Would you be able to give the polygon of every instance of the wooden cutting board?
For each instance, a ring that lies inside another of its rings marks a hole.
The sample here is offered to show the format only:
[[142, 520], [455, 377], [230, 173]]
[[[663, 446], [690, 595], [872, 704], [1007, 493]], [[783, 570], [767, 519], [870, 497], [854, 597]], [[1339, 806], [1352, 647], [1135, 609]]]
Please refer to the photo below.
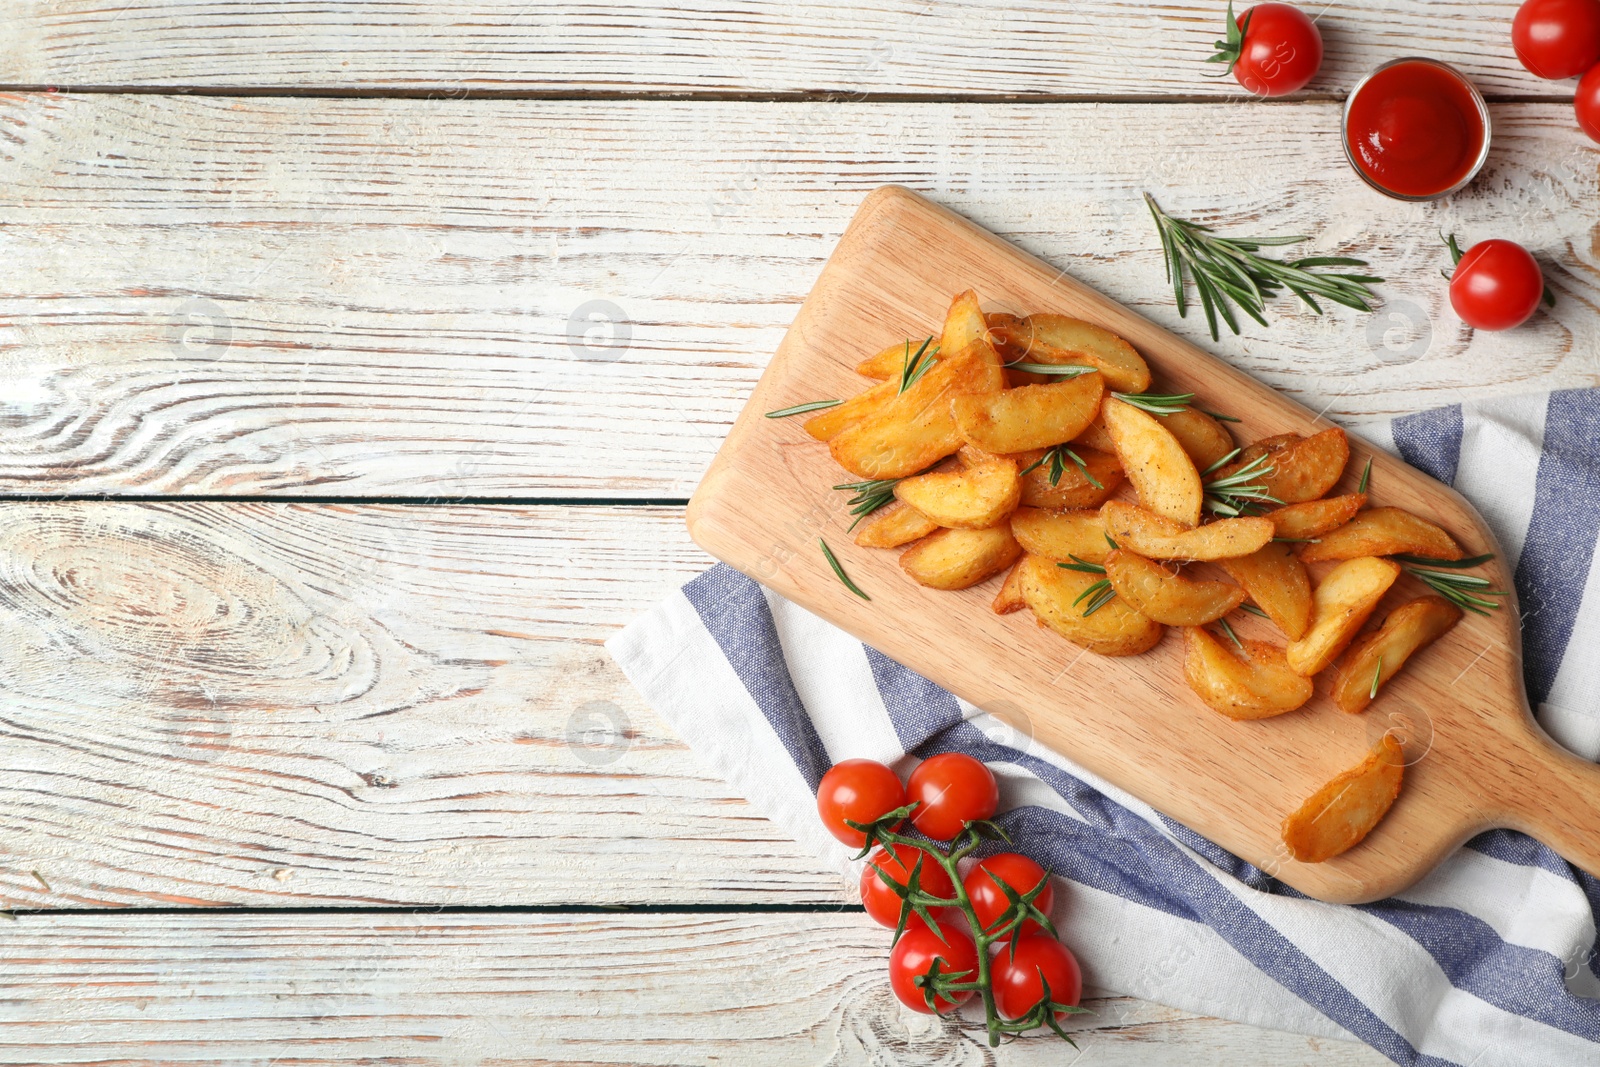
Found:
[[[1000, 578], [956, 594], [918, 587], [898, 569], [898, 552], [857, 548], [846, 531], [851, 519], [836, 483], [853, 481], [801, 427], [802, 417], [769, 420], [762, 413], [807, 401], [850, 396], [871, 384], [853, 372], [855, 362], [891, 343], [937, 333], [953, 294], [973, 287], [987, 311], [1055, 311], [1096, 322], [1128, 339], [1151, 363], [1157, 392], [1196, 392], [1201, 406], [1238, 416], [1232, 428], [1240, 444], [1283, 431], [1309, 434], [1330, 425], [1316, 414], [971, 223], [901, 187], [873, 191], [860, 208], [689, 505], [689, 532], [705, 550], [1303, 892], [1331, 902], [1361, 902], [1388, 896], [1415, 881], [1472, 834], [1490, 827], [1513, 827], [1533, 834], [1594, 875], [1600, 875], [1600, 769], [1557, 748], [1531, 719], [1523, 687], [1515, 597], [1490, 617], [1473, 615], [1410, 663], [1362, 716], [1345, 715], [1329, 700], [1325, 675], [1312, 702], [1295, 713], [1257, 722], [1231, 722], [1200, 703], [1183, 680], [1181, 635], [1169, 632], [1155, 650], [1116, 660], [1084, 652], [1036, 624], [1027, 612], [997, 617], [989, 608]], [[1386, 730], [1404, 743], [1409, 764], [1402, 793], [1386, 818], [1362, 844], [1327, 863], [1306, 865], [1287, 856], [1278, 834], [1283, 817], [1335, 774], [1356, 763]], [[1371, 458], [1370, 504], [1402, 506], [1442, 523], [1470, 554], [1498, 550], [1483, 520], [1454, 490], [1354, 438], [1341, 492], [1353, 491], [1363, 465]], [[834, 576], [817, 545], [824, 536], [871, 602], [852, 596]], [[1427, 589], [1404, 576], [1377, 615]], [[1245, 616], [1239, 633], [1284, 642], [1270, 624]], [[1512, 589], [1509, 569], [1498, 559], [1481, 570], [1500, 589]]]

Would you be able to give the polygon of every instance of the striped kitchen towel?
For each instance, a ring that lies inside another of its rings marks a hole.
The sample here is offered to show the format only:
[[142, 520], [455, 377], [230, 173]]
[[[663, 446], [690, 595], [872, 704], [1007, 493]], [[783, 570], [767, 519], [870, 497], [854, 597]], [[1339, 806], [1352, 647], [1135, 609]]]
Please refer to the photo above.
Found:
[[[1600, 982], [1595, 919], [1600, 883], [1528, 837], [1507, 830], [1482, 834], [1406, 893], [1371, 905], [1341, 906], [1310, 900], [1058, 755], [723, 565], [704, 573], [610, 640], [608, 647], [631, 681], [716, 772], [808, 849], [849, 876], [859, 870], [816, 820], [813, 789], [830, 763], [849, 756], [879, 759], [906, 774], [918, 760], [943, 751], [962, 750], [988, 763], [1002, 783], [1002, 823], [1020, 848], [1058, 874], [1057, 921], [1093, 985], [1211, 1015], [1308, 1034], [1364, 1041], [1398, 1063], [1487, 1067], [1600, 1064]], [[1600, 523], [1600, 389], [1464, 404], [1362, 428], [1363, 434], [1463, 492], [1482, 511], [1511, 561], [1524, 618], [1527, 687], [1545, 729], [1590, 760], [1600, 758], [1600, 569], [1595, 550]]]

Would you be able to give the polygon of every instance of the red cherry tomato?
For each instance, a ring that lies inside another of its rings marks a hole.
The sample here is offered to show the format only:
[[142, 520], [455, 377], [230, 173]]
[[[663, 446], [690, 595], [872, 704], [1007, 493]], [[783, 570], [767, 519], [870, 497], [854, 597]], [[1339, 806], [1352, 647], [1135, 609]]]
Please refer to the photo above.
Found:
[[1219, 54], [1231, 62], [1231, 69], [1240, 85], [1253, 94], [1271, 97], [1293, 93], [1305, 87], [1318, 72], [1323, 58], [1323, 42], [1315, 23], [1300, 9], [1288, 4], [1274, 2], [1256, 5], [1235, 19], [1236, 32], [1230, 33], [1228, 41], [1219, 42]]
[[1589, 70], [1579, 82], [1576, 91], [1574, 105], [1578, 124], [1592, 140], [1600, 142], [1600, 64]]
[[819, 786], [817, 797], [818, 812], [824, 825], [833, 836], [845, 844], [858, 848], [865, 844], [865, 834], [846, 825], [845, 819], [866, 824], [907, 803], [905, 789], [896, 774], [884, 764], [865, 759], [849, 759], [837, 763], [826, 772]]
[[1451, 304], [1462, 321], [1477, 329], [1495, 331], [1513, 328], [1526, 321], [1538, 307], [1544, 288], [1542, 273], [1536, 261], [1523, 247], [1511, 241], [1495, 239], [1481, 242], [1468, 249], [1454, 270], [1449, 287]]
[[1021, 1017], [1037, 1006], [1044, 997], [1044, 982], [1048, 983], [1051, 1002], [1077, 1007], [1082, 995], [1082, 977], [1079, 965], [1072, 953], [1058, 941], [1046, 935], [1034, 934], [1017, 939], [1014, 956], [1008, 946], [1001, 949], [990, 967], [996, 1006], [1005, 1018], [1014, 1019]]
[[987, 819], [997, 810], [999, 798], [997, 784], [993, 775], [983, 763], [964, 753], [945, 753], [928, 758], [912, 772], [907, 784], [907, 799], [918, 804], [911, 814], [912, 824], [921, 832], [934, 840], [949, 840], [955, 837], [967, 821]]
[[[1030, 891], [1048, 877], [1042, 867], [1026, 856], [1015, 853], [1000, 853], [981, 860], [967, 875], [963, 883], [981, 927], [986, 933], [991, 932], [1010, 905], [1010, 901], [997, 884], [997, 879], [1009, 885], [1019, 896]], [[1053, 908], [1053, 886], [1047, 885], [1032, 903], [1048, 916]], [[1037, 921], [1029, 919], [1020, 930], [1022, 936], [1043, 932]]]
[[1539, 77], [1553, 80], [1579, 76], [1600, 61], [1600, 0], [1526, 0], [1517, 11], [1513, 21], [1512, 38], [1516, 55], [1525, 68]]
[[[915, 985], [913, 979], [917, 976], [927, 974], [935, 958], [943, 960], [939, 967], [941, 974], [968, 972], [960, 981], [975, 980], [978, 960], [975, 944], [958, 926], [940, 921], [939, 926], [945, 940], [941, 941], [934, 931], [924, 925], [907, 929], [896, 943], [890, 957], [890, 982], [896, 997], [905, 1005], [922, 1013], [931, 1014], [924, 991]], [[944, 1014], [972, 997], [971, 991], [953, 994], [953, 1000], [940, 995], [935, 997], [937, 1011]]]
[[[862, 902], [868, 914], [880, 924], [892, 929], [897, 926], [903, 901], [876, 873], [879, 868], [896, 881], [905, 886], [920, 856], [922, 861], [919, 883], [924, 892], [946, 899], [954, 898], [955, 892], [953, 882], [934, 858], [922, 850], [906, 844], [894, 844], [892, 855], [881, 848], [874, 850], [862, 872], [860, 886]], [[913, 913], [908, 918], [908, 926], [922, 923], [920, 917]], [[932, 913], [938, 918], [942, 909], [933, 909]]]

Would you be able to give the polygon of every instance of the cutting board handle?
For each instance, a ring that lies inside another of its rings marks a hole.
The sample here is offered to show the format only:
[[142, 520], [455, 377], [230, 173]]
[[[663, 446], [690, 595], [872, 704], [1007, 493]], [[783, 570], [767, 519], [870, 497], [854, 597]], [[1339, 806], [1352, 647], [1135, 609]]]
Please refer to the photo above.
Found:
[[1600, 767], [1562, 748], [1530, 721], [1530, 728], [1517, 744], [1500, 754], [1486, 753], [1480, 766], [1490, 771], [1484, 788], [1507, 815], [1500, 823], [1530, 834], [1591, 875], [1600, 877]]

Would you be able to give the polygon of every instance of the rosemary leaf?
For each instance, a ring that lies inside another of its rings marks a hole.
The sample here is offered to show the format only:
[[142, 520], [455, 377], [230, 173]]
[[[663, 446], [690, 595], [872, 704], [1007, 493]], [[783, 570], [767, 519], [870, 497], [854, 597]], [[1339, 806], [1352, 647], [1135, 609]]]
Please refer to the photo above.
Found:
[[1203, 411], [1201, 412], [1219, 421], [1237, 423], [1242, 421], [1237, 417], [1218, 412], [1200, 409], [1196, 409]]
[[1445, 560], [1405, 554], [1398, 554], [1393, 557], [1405, 563], [1428, 567], [1458, 569], [1464, 569], [1478, 566], [1495, 558], [1493, 552], [1457, 560]]
[[1095, 372], [1098, 368], [1090, 366], [1069, 364], [1047, 364], [1019, 360], [1014, 362], [1004, 364], [1005, 368], [1049, 376], [1072, 378]]
[[1380, 683], [1383, 664], [1383, 656], [1380, 654], [1374, 673], [1369, 691], [1369, 700], [1375, 699]]
[[1226, 635], [1236, 646], [1242, 652], [1244, 651], [1242, 643], [1233, 630], [1230, 624], [1224, 619], [1219, 619], [1218, 623]]
[[1262, 609], [1254, 604], [1246, 602], [1239, 605], [1239, 609], [1253, 615], [1263, 618], [1268, 618], [1267, 613]]
[[924, 340], [915, 354], [911, 354], [909, 338], [905, 344], [905, 356], [902, 368], [898, 393], [904, 393], [918, 381], [936, 361], [937, 347], [930, 353], [929, 348], [933, 343], [934, 339], [931, 335]]
[[775, 419], [821, 410], [837, 406], [844, 402], [840, 400], [821, 400], [801, 404], [765, 413], [765, 417]]
[[1163, 416], [1170, 415], [1186, 409], [1188, 404], [1194, 397], [1195, 393], [1170, 394], [1138, 393], [1134, 394], [1113, 391], [1110, 395], [1123, 402], [1154, 415]]
[[853, 593], [864, 600], [871, 600], [870, 596], [864, 593], [848, 576], [830, 548], [823, 539], [819, 538], [819, 544], [827, 561], [840, 581]]
[[1369, 456], [1357, 488], [1357, 493], [1366, 493], [1369, 484], [1372, 465], [1372, 460]]

